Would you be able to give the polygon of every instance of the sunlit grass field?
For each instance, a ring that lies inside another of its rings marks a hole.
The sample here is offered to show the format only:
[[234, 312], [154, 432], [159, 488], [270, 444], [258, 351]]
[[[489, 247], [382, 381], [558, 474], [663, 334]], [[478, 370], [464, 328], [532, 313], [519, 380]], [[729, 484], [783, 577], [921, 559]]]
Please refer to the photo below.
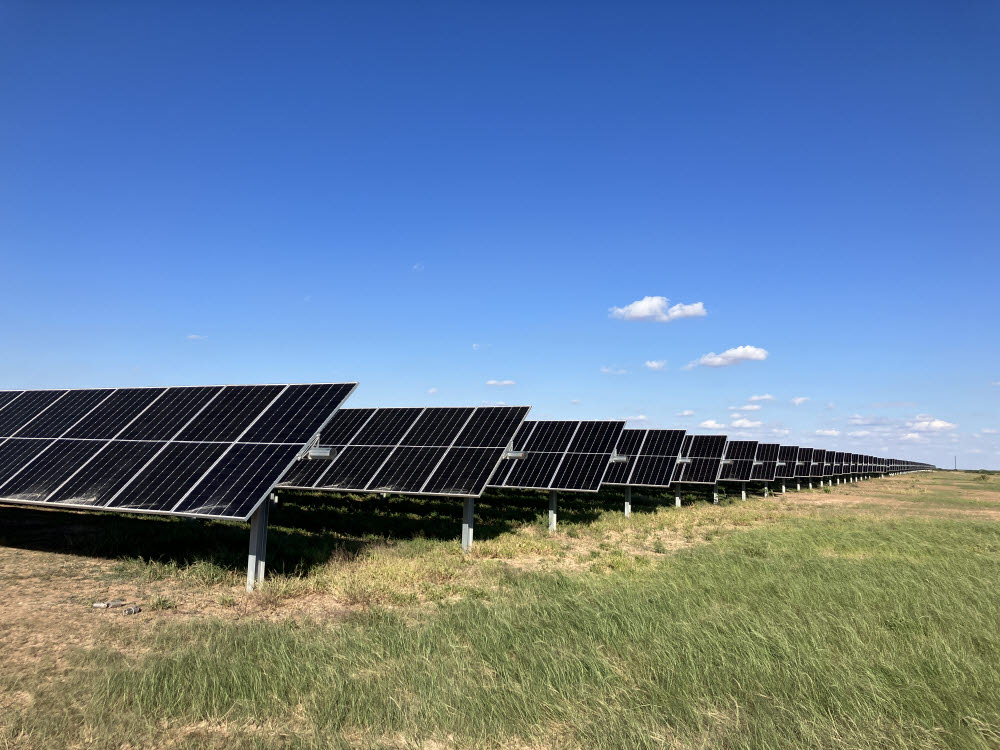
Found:
[[[1000, 478], [939, 471], [742, 501], [732, 491], [717, 507], [692, 494], [678, 510], [669, 496], [634, 497], [633, 516], [624, 518], [620, 493], [561, 497], [558, 532], [548, 534], [544, 495], [503, 493], [479, 501], [474, 552], [463, 557], [458, 542], [461, 508], [455, 501], [373, 497], [285, 495], [270, 519], [269, 578], [252, 596], [243, 592], [247, 526], [0, 507], [0, 748], [137, 747], [829, 748], [1000, 748]], [[144, 607], [137, 616], [90, 608], [91, 602], [117, 597]]]

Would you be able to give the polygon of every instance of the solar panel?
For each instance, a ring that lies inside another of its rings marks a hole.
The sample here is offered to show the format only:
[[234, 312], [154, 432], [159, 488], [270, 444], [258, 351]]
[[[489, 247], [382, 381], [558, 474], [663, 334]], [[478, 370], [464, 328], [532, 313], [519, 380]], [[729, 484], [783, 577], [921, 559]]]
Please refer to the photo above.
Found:
[[729, 441], [726, 446], [725, 454], [719, 477], [719, 481], [739, 481], [744, 482], [750, 480], [758, 444], [758, 441]]
[[796, 465], [799, 452], [798, 446], [780, 446], [779, 451], [779, 461], [776, 472], [776, 477], [786, 479], [794, 478], [796, 475]]
[[356, 383], [202, 386], [189, 387], [0, 391], [0, 501], [55, 506], [247, 520], [272, 490], [276, 482], [315, 437], [355, 387]]
[[635, 429], [627, 429], [622, 432], [616, 451], [617, 455], [627, 457], [626, 461], [611, 464], [603, 484], [651, 487], [668, 487], [681, 449], [685, 434], [683, 430]]
[[797, 478], [808, 478], [812, 476], [812, 464], [814, 452], [814, 448], [800, 447], [797, 462], [795, 476]]
[[582, 492], [597, 492], [601, 486], [626, 423], [620, 420], [571, 421], [538, 421], [524, 422], [513, 440], [513, 451], [524, 453], [524, 457], [500, 466], [490, 481], [491, 487], [541, 490], [562, 490]]
[[751, 480], [769, 482], [775, 480], [777, 473], [780, 445], [774, 444], [759, 443], [757, 449], [757, 453], [755, 459], [751, 476]]
[[701, 484], [715, 484], [718, 480], [727, 441], [726, 436], [714, 435], [689, 435], [683, 440], [680, 456], [671, 479], [671, 482]]
[[824, 470], [826, 458], [826, 451], [822, 449], [813, 449], [812, 456], [812, 462], [809, 475], [812, 477], [820, 477], [824, 476]]
[[341, 409], [321, 433], [318, 445], [331, 448], [330, 457], [301, 458], [281, 481], [279, 487], [344, 492], [382, 492], [400, 494], [475, 497], [481, 495], [504, 456], [530, 407], [418, 407]]

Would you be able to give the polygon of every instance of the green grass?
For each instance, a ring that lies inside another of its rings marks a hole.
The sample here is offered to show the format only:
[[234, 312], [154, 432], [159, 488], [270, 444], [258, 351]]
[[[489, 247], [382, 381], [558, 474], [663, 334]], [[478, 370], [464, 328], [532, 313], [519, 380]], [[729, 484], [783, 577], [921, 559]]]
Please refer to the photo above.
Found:
[[[239, 747], [936, 748], [1000, 748], [1000, 524], [975, 520], [797, 509], [793, 499], [637, 512], [628, 521], [613, 510], [615, 498], [590, 521], [568, 519], [566, 533], [553, 540], [537, 534], [535, 517], [487, 539], [471, 561], [454, 552], [455, 541], [422, 537], [352, 552], [267, 583], [277, 598], [324, 591], [351, 605], [345, 616], [332, 620], [317, 617], [172, 619], [168, 612], [138, 628], [133, 620], [108, 620], [100, 629], [97, 647], [72, 650], [69, 667], [52, 678], [35, 672], [0, 673], [0, 748], [83, 746], [98, 748], [137, 747]], [[3, 712], [4, 693], [30, 693], [32, 703]], [[667, 533], [699, 542], [674, 550], [663, 546]], [[167, 571], [182, 589], [194, 585], [181, 569]], [[524, 557], [552, 559], [551, 568], [517, 564]], [[361, 590], [352, 604], [343, 598], [352, 584]], [[590, 541], [584, 551], [559, 546]]]

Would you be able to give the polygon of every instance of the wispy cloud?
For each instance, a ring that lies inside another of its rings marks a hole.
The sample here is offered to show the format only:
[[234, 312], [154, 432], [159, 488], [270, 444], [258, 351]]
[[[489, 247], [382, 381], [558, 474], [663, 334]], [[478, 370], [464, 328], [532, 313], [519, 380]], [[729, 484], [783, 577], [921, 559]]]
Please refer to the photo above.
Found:
[[732, 406], [728, 407], [730, 411], [757, 411], [761, 410], [761, 406], [757, 404], [748, 404], [741, 406]]
[[908, 433], [903, 435], [900, 439], [904, 441], [916, 442], [920, 442], [926, 439], [923, 436], [917, 433]]
[[841, 434], [839, 430], [831, 428], [827, 429], [817, 429], [815, 432], [816, 435], [821, 436], [832, 437], [836, 437]]
[[490, 401], [484, 400], [481, 402], [483, 406], [507, 406], [506, 402], [502, 401]]
[[472, 348], [475, 352], [475, 350], [479, 350], [481, 347], [482, 346], [478, 343], [474, 343], [472, 344]]
[[765, 401], [771, 401], [776, 400], [774, 396], [770, 394], [763, 394], [759, 395], [753, 395], [749, 397], [748, 401], [752, 402]]
[[979, 431], [983, 434], [998, 434], [998, 430], [993, 428], [984, 428]]
[[759, 347], [745, 345], [729, 349], [719, 354], [710, 352], [693, 361], [686, 366], [686, 370], [699, 366], [703, 366], [716, 368], [734, 365], [746, 361], [763, 361], [768, 357], [768, 351]]
[[639, 423], [643, 423], [647, 422], [649, 418], [646, 415], [641, 414], [637, 415], [624, 417], [627, 422]]
[[422, 262], [416, 262], [411, 267], [412, 272], [422, 272], [425, 267]]
[[187, 334], [186, 338], [187, 340], [196, 341], [205, 340], [209, 337], [207, 335], [203, 335], [191, 333], [193, 334]]
[[661, 296], [648, 296], [622, 307], [613, 307], [609, 309], [609, 317], [626, 320], [642, 320], [660, 322], [670, 322], [678, 319], [705, 316], [707, 313], [702, 302], [687, 304], [678, 303], [670, 307], [668, 298]]
[[752, 428], [762, 426], [762, 421], [756, 421], [745, 418], [740, 418], [734, 420], [731, 424], [732, 427], [737, 428]]
[[846, 433], [852, 437], [867, 437], [873, 434], [870, 430], [860, 430], [858, 431], [853, 431]]
[[675, 415], [678, 417], [691, 417], [695, 415], [695, 410], [682, 410]]
[[798, 396], [800, 397], [795, 397], [791, 399], [791, 403], [796, 406], [799, 406], [806, 402], [810, 400], [810, 397]]
[[708, 419], [700, 423], [700, 427], [711, 429], [725, 429], [726, 425], [718, 422], [712, 419]]
[[432, 387], [428, 389], [427, 393], [432, 395], [437, 393], [438, 392], [438, 388], [436, 387]]
[[667, 365], [667, 360], [647, 360], [644, 364], [645, 367], [651, 370], [658, 371], [665, 369]]
[[570, 403], [573, 405], [579, 405], [581, 404], [581, 400], [579, 399], [571, 399]]
[[491, 379], [485, 382], [487, 386], [502, 387], [506, 387], [513, 386], [517, 383], [513, 380], [508, 379], [502, 380]]
[[623, 368], [619, 368], [604, 366], [600, 367], [600, 372], [607, 374], [616, 375], [623, 375], [627, 373], [627, 370]]
[[882, 426], [891, 424], [893, 421], [885, 417], [870, 415], [865, 416], [858, 414], [848, 417], [847, 422], [852, 425], [859, 426]]

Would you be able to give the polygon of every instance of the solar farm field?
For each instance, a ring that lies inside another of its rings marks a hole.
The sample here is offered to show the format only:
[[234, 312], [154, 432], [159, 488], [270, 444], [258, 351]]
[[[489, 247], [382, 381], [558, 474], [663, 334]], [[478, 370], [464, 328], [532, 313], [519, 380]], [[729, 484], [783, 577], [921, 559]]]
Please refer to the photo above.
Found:
[[[545, 494], [512, 490], [490, 491], [476, 503], [476, 545], [464, 556], [458, 543], [462, 503], [446, 497], [405, 498], [283, 491], [271, 518], [267, 579], [248, 595], [244, 587], [246, 524], [10, 506], [0, 508], [0, 748], [259, 748], [263, 747], [702, 748], [984, 748], [1000, 746], [1000, 475], [929, 471], [740, 502], [738, 485], [721, 485], [722, 504], [714, 506], [692, 486], [682, 508], [673, 507], [674, 493], [632, 492], [632, 517], [623, 517], [621, 488], [560, 497], [558, 532], [548, 533]], [[142, 607], [138, 615], [90, 606], [113, 598]]]

